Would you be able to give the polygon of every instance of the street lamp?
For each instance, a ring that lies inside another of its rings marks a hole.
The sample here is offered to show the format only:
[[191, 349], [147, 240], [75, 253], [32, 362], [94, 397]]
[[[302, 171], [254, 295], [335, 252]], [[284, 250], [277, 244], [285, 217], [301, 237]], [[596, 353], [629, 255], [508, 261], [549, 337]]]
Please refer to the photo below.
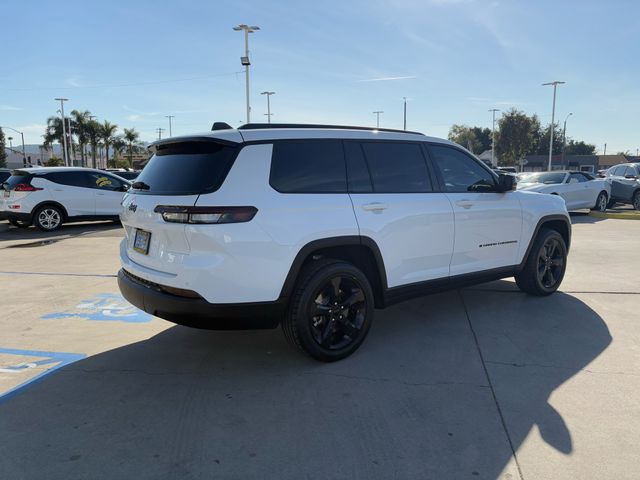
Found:
[[270, 125], [271, 121], [271, 118], [270, 118], [272, 114], [270, 110], [270, 96], [276, 93], [276, 92], [269, 91], [268, 91], [261, 92], [261, 95], [266, 95], [267, 101], [267, 107], [268, 111], [266, 115], [268, 118], [268, 122]]
[[261, 29], [257, 26], [249, 26], [245, 24], [241, 24], [233, 28], [234, 31], [244, 31], [245, 47], [245, 55], [241, 59], [241, 64], [245, 67], [246, 85], [246, 109], [247, 123], [250, 123], [250, 98], [249, 75], [249, 69], [250, 65], [249, 56], [249, 49], [248, 44], [249, 34]]
[[375, 111], [373, 112], [376, 116], [376, 128], [379, 128], [379, 124], [380, 114], [382, 114], [385, 112], [381, 111]]
[[565, 158], [566, 138], [566, 127], [567, 119], [574, 113], [570, 112], [566, 117], [564, 121], [563, 134], [562, 158], [563, 169], [565, 166]]
[[[6, 126], [2, 126], [1, 128], [5, 128], [13, 131], [20, 134], [21, 135], [22, 145], [23, 161], [23, 165], [26, 165], [26, 156], [25, 149], [24, 136], [23, 132], [17, 130], [11, 127]], [[13, 137], [8, 137], [11, 138]]]
[[66, 98], [55, 98], [56, 101], [60, 101], [61, 109], [60, 108], [62, 120], [63, 134], [63, 158], [65, 166], [69, 166], [68, 161], [67, 141], [66, 132], [65, 120], [64, 109], [64, 102], [69, 100]]
[[495, 160], [495, 113], [501, 111], [498, 109], [493, 109], [487, 110], [492, 113], [492, 135], [491, 156], [491, 162], [492, 166], [497, 166], [497, 162], [496, 164]]
[[556, 93], [557, 85], [567, 83], [563, 81], [554, 81], [552, 82], [545, 83], [541, 86], [546, 86], [553, 85], [553, 96], [552, 117], [550, 127], [550, 141], [548, 163], [548, 171], [551, 171], [552, 167], [552, 158], [553, 138], [553, 134], [555, 113]]
[[164, 117], [168, 118], [169, 124], [169, 137], [173, 136], [172, 135], [172, 118], [174, 118], [174, 116], [172, 115], [167, 115]]
[[403, 128], [406, 132], [407, 126], [407, 97], [403, 97], [404, 102], [403, 115]]

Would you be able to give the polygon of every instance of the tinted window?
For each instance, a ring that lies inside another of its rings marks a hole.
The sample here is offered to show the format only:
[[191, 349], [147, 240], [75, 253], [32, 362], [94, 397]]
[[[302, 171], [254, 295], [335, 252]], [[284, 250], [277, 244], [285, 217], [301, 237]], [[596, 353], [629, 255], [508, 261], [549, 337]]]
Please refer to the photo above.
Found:
[[125, 182], [119, 179], [114, 176], [98, 172], [88, 172], [89, 184], [91, 188], [102, 190], [117, 191], [123, 191], [123, 185], [125, 185]]
[[341, 193], [347, 191], [346, 171], [342, 141], [284, 141], [274, 143], [270, 177], [270, 185], [279, 192], [288, 193]]
[[17, 185], [23, 183], [28, 185], [32, 177], [32, 175], [27, 172], [21, 171], [13, 171], [11, 175], [5, 182], [3, 186], [6, 190], [11, 190]]
[[633, 166], [627, 166], [626, 170], [624, 171], [622, 175], [625, 176], [635, 176], [638, 174]]
[[464, 153], [454, 148], [431, 145], [429, 149], [435, 164], [441, 174], [444, 184], [445, 191], [450, 192], [485, 191], [493, 191], [495, 187], [495, 178], [490, 171], [480, 165], [480, 163]]
[[6, 181], [10, 176], [10, 172], [6, 171], [0, 171], [0, 184]]
[[89, 177], [86, 172], [78, 171], [69, 171], [65, 172], [54, 172], [46, 174], [44, 178], [55, 183], [71, 186], [88, 188], [90, 186], [89, 181]]
[[570, 176], [569, 183], [583, 183], [587, 181], [587, 179], [583, 174], [579, 173], [571, 173]]
[[626, 170], [626, 166], [624, 165], [620, 165], [615, 167], [614, 167], [611, 172], [611, 175], [616, 176], [621, 176], [623, 175], [625, 170]]
[[150, 186], [147, 190], [135, 190], [139, 194], [174, 195], [192, 195], [211, 192], [218, 190], [231, 167], [237, 148], [210, 141], [202, 142], [184, 142], [159, 145], [156, 152], [136, 180]]
[[365, 193], [373, 191], [370, 174], [364, 156], [361, 145], [355, 142], [345, 142], [344, 146], [347, 159], [347, 166], [348, 188], [350, 193]]
[[362, 143], [362, 149], [365, 155], [371, 176], [375, 193], [407, 193], [430, 192], [432, 188], [421, 146], [417, 144], [393, 142], [373, 142], [371, 143]]

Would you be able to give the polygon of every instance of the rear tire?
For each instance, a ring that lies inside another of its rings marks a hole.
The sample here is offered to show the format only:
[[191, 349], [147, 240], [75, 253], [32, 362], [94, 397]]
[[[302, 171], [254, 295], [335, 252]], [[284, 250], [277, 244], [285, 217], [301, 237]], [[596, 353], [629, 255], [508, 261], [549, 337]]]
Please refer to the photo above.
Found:
[[34, 216], [34, 223], [40, 230], [48, 232], [54, 231], [60, 228], [63, 222], [63, 213], [60, 208], [54, 205], [45, 205], [37, 210]]
[[544, 228], [538, 233], [522, 271], [514, 277], [520, 290], [531, 295], [544, 296], [554, 293], [559, 287], [563, 279], [566, 270], [567, 256], [566, 244], [563, 238], [557, 231]]
[[603, 192], [600, 192], [596, 200], [595, 206], [590, 209], [594, 211], [604, 212], [607, 210], [609, 201], [607, 193], [605, 191], [601, 191]]
[[9, 223], [15, 227], [20, 228], [28, 228], [31, 224], [31, 222], [27, 222], [13, 219], [11, 219], [10, 218]]
[[283, 332], [290, 343], [315, 359], [326, 362], [336, 361], [345, 358], [355, 352], [363, 342], [369, 330], [373, 319], [374, 301], [373, 291], [367, 278], [360, 270], [348, 263], [337, 260], [324, 259], [313, 262], [303, 269], [298, 278], [287, 314], [282, 323]]

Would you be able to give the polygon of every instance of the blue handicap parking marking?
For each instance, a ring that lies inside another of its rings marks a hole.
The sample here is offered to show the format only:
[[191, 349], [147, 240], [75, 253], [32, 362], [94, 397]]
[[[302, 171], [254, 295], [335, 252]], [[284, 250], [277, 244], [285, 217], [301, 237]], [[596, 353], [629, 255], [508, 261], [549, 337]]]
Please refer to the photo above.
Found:
[[7, 400], [17, 394], [26, 387], [31, 385], [52, 373], [56, 370], [86, 357], [85, 354], [78, 353], [56, 352], [3, 348], [0, 347], [0, 355], [10, 355], [20, 357], [36, 357], [40, 359], [33, 361], [12, 362], [8, 365], [4, 365], [0, 363], [0, 375], [7, 374], [9, 375], [47, 365], [51, 365], [50, 367], [18, 385], [5, 392], [0, 392], [0, 402]]
[[55, 312], [47, 314], [40, 318], [45, 319], [80, 318], [95, 321], [115, 321], [129, 323], [143, 323], [151, 321], [153, 317], [149, 314], [135, 307], [129, 303], [120, 295], [108, 293], [103, 293], [82, 301], [76, 306], [61, 312]]

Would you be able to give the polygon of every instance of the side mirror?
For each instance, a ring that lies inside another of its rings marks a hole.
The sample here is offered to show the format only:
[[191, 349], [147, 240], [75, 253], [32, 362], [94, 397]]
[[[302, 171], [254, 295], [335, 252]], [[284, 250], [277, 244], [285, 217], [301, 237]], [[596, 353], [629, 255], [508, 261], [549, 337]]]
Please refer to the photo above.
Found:
[[498, 174], [498, 182], [496, 188], [496, 192], [502, 193], [512, 191], [516, 189], [517, 184], [517, 180], [515, 176], [507, 174]]

